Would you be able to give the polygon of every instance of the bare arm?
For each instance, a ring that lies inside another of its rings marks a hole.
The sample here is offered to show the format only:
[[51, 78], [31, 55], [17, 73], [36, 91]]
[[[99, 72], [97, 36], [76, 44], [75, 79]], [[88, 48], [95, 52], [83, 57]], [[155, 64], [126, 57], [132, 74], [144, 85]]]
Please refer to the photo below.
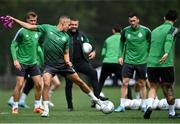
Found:
[[8, 15], [9, 18], [13, 20], [13, 21], [17, 23], [23, 27], [30, 30], [36, 30], [37, 29], [37, 25], [32, 25], [28, 23], [22, 21], [13, 17], [9, 16]]
[[66, 65], [71, 67], [72, 66], [72, 62], [71, 64], [69, 54], [69, 49], [66, 49], [65, 54], [64, 52], [64, 57], [65, 63]]

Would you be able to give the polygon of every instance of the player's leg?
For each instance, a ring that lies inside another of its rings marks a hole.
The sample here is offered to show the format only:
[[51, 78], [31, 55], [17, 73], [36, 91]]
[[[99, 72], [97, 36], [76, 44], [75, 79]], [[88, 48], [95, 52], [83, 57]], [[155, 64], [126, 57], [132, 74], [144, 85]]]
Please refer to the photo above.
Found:
[[76, 73], [68, 74], [67, 73], [67, 78], [80, 87], [81, 90], [89, 96], [90, 96], [92, 100], [96, 103], [100, 105], [102, 104], [102, 101], [97, 98], [92, 91], [83, 80], [79, 77], [77, 73], [75, 72]]
[[52, 79], [52, 80], [49, 93], [49, 105], [52, 107], [54, 107], [54, 103], [53, 105], [52, 100], [51, 98], [54, 91], [58, 88], [59, 88], [60, 84], [61, 84], [59, 79], [57, 75], [55, 75]]
[[14, 103], [12, 107], [12, 114], [17, 114], [18, 112], [18, 102], [20, 97], [22, 86], [23, 88], [24, 82], [24, 76], [17, 76], [16, 79], [16, 85], [14, 89], [13, 95], [14, 101]]
[[35, 91], [35, 96], [34, 111], [36, 113], [41, 113], [42, 112], [41, 105], [41, 100], [40, 100], [42, 92], [42, 86], [41, 73], [40, 69], [37, 65], [33, 65], [35, 66], [29, 68], [29, 73], [34, 83]]
[[80, 63], [82, 64], [78, 66], [78, 71], [76, 71], [84, 74], [90, 79], [90, 83], [93, 89], [94, 95], [97, 97], [99, 97], [98, 90], [98, 84], [97, 71], [92, 67], [93, 66], [88, 63], [84, 62], [82, 63]]
[[160, 82], [159, 78], [160, 79], [159, 75], [161, 72], [156, 68], [152, 68], [148, 67], [147, 71], [148, 77], [148, 79], [150, 83], [150, 87], [148, 95], [148, 98], [146, 104], [147, 108], [146, 106], [146, 110], [144, 114], [144, 119], [150, 119], [150, 118], [152, 111], [152, 107], [154, 100], [155, 99], [157, 95], [157, 92], [159, 85], [158, 83]]
[[24, 77], [26, 72], [25, 67], [26, 69], [25, 65], [20, 64], [21, 66], [21, 70], [15, 68], [16, 78], [16, 83], [13, 94], [14, 102], [14, 103], [12, 107], [12, 114], [17, 114], [18, 112], [18, 104], [21, 92], [24, 85]]
[[146, 100], [147, 96], [146, 83], [147, 66], [146, 64], [140, 64], [135, 66], [136, 74], [136, 78], [137, 82], [139, 85], [140, 91], [139, 91], [141, 99], [142, 99], [141, 109], [144, 113], [146, 110]]
[[133, 76], [134, 69], [133, 65], [127, 64], [125, 63], [122, 68], [122, 78], [123, 76], [122, 80], [123, 80], [121, 88], [121, 93], [120, 104], [115, 110], [115, 112], [121, 112], [125, 111], [125, 102], [128, 90], [128, 86], [130, 78], [134, 77]]
[[50, 86], [53, 76], [53, 75], [48, 72], [46, 72], [43, 74], [43, 78], [44, 86], [42, 93], [43, 99], [44, 110], [42, 114], [41, 113], [41, 117], [45, 117], [49, 116], [49, 105], [48, 107], [49, 103], [49, 94]]
[[[90, 79], [90, 83], [93, 89], [94, 95], [98, 98], [104, 101], [105, 100], [107, 100], [107, 98], [103, 97], [101, 97], [99, 91], [98, 93], [99, 89], [98, 84], [99, 84], [98, 82], [97, 71], [91, 66], [93, 65], [88, 64], [90, 63], [85, 62], [81, 63], [81, 65], [77, 66], [76, 67], [76, 71], [84, 74]], [[92, 101], [91, 107], [94, 108], [96, 103]]]
[[25, 108], [29, 108], [29, 107], [26, 103], [26, 98], [28, 95], [30, 91], [34, 86], [34, 82], [33, 82], [32, 78], [28, 77], [26, 79], [25, 87], [24, 85], [23, 91], [20, 98], [19, 102], [19, 106]]
[[108, 64], [104, 63], [103, 63], [100, 75], [99, 82], [99, 87], [98, 91], [99, 89], [98, 94], [99, 96], [102, 91], [102, 89], [104, 85], [104, 83], [107, 78], [111, 73], [109, 70], [109, 68]]
[[73, 111], [73, 107], [72, 96], [72, 92], [73, 82], [69, 80], [66, 78], [65, 79], [66, 83], [65, 90], [65, 94], [67, 103], [68, 111]]
[[169, 118], [180, 118], [180, 114], [176, 113], [175, 110], [175, 99], [173, 86], [174, 80], [174, 68], [172, 67], [169, 67], [165, 68], [161, 71], [163, 71], [162, 76], [162, 86], [161, 84], [163, 91], [163, 92], [166, 98], [167, 102], [169, 106]]

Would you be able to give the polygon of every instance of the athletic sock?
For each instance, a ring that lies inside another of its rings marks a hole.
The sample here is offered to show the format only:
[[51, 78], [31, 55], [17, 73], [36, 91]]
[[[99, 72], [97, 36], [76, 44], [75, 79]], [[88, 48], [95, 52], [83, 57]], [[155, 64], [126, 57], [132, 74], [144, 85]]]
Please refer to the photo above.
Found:
[[21, 103], [25, 103], [25, 102], [27, 95], [24, 93], [22, 93], [22, 94], [19, 101]]
[[14, 102], [13, 107], [13, 109], [18, 108], [18, 102]]
[[34, 108], [38, 108], [41, 107], [41, 101], [39, 100], [35, 100], [34, 107]]
[[175, 105], [169, 105], [169, 115], [175, 115]]
[[125, 108], [125, 103], [126, 99], [124, 98], [120, 98], [120, 106], [124, 108]]
[[14, 103], [12, 102], [14, 102], [14, 98], [15, 97], [11, 96], [8, 102]]
[[147, 108], [151, 107], [151, 109], [154, 101], [154, 98], [148, 98], [147, 101]]
[[88, 94], [88, 96], [90, 96], [91, 97], [93, 101], [98, 101], [98, 99], [91, 90]]
[[[146, 108], [146, 103], [147, 99], [142, 99], [141, 109], [142, 108]], [[153, 101], [154, 101], [154, 100], [153, 99]]]
[[48, 105], [49, 101], [43, 101], [44, 109], [44, 111], [49, 112], [49, 105], [48, 107], [49, 103]]

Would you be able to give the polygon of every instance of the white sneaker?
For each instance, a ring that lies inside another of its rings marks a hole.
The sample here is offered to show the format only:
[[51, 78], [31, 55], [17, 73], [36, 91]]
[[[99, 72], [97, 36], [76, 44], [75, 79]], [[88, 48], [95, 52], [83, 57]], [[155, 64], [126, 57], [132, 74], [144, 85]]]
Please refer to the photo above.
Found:
[[49, 103], [48, 103], [50, 107], [54, 107], [54, 105], [50, 100]]
[[43, 111], [43, 114], [42, 112], [41, 117], [48, 117], [49, 116], [49, 112], [45, 111]]

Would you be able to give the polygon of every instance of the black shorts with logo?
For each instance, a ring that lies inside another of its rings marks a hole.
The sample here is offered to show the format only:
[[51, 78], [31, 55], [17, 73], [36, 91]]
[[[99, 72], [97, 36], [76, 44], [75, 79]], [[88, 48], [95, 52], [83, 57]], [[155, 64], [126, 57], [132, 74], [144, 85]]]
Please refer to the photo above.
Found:
[[55, 65], [51, 66], [53, 65], [45, 65], [44, 72], [42, 73], [46, 73], [47, 72], [53, 75], [54, 76], [57, 74], [59, 74], [63, 76], [66, 76], [67, 74], [71, 74], [75, 73], [75, 70], [71, 67], [66, 66], [65, 64], [63, 64], [59, 65], [53, 66]]
[[174, 72], [174, 67], [148, 67], [147, 74], [148, 72], [148, 80], [151, 82], [156, 83], [160, 83], [164, 82], [173, 83], [175, 79], [174, 74], [175, 70]]
[[40, 69], [37, 65], [37, 64], [30, 65], [20, 64], [22, 69], [20, 70], [19, 71], [16, 67], [15, 70], [15, 72], [17, 76], [22, 76], [26, 77], [28, 74], [30, 77], [34, 76], [41, 75], [41, 73]]
[[133, 64], [124, 63], [122, 69], [122, 77], [125, 78], [133, 78], [134, 71], [136, 71], [136, 80], [141, 79], [146, 79], [147, 65], [148, 64], [135, 64], [137, 65]]

